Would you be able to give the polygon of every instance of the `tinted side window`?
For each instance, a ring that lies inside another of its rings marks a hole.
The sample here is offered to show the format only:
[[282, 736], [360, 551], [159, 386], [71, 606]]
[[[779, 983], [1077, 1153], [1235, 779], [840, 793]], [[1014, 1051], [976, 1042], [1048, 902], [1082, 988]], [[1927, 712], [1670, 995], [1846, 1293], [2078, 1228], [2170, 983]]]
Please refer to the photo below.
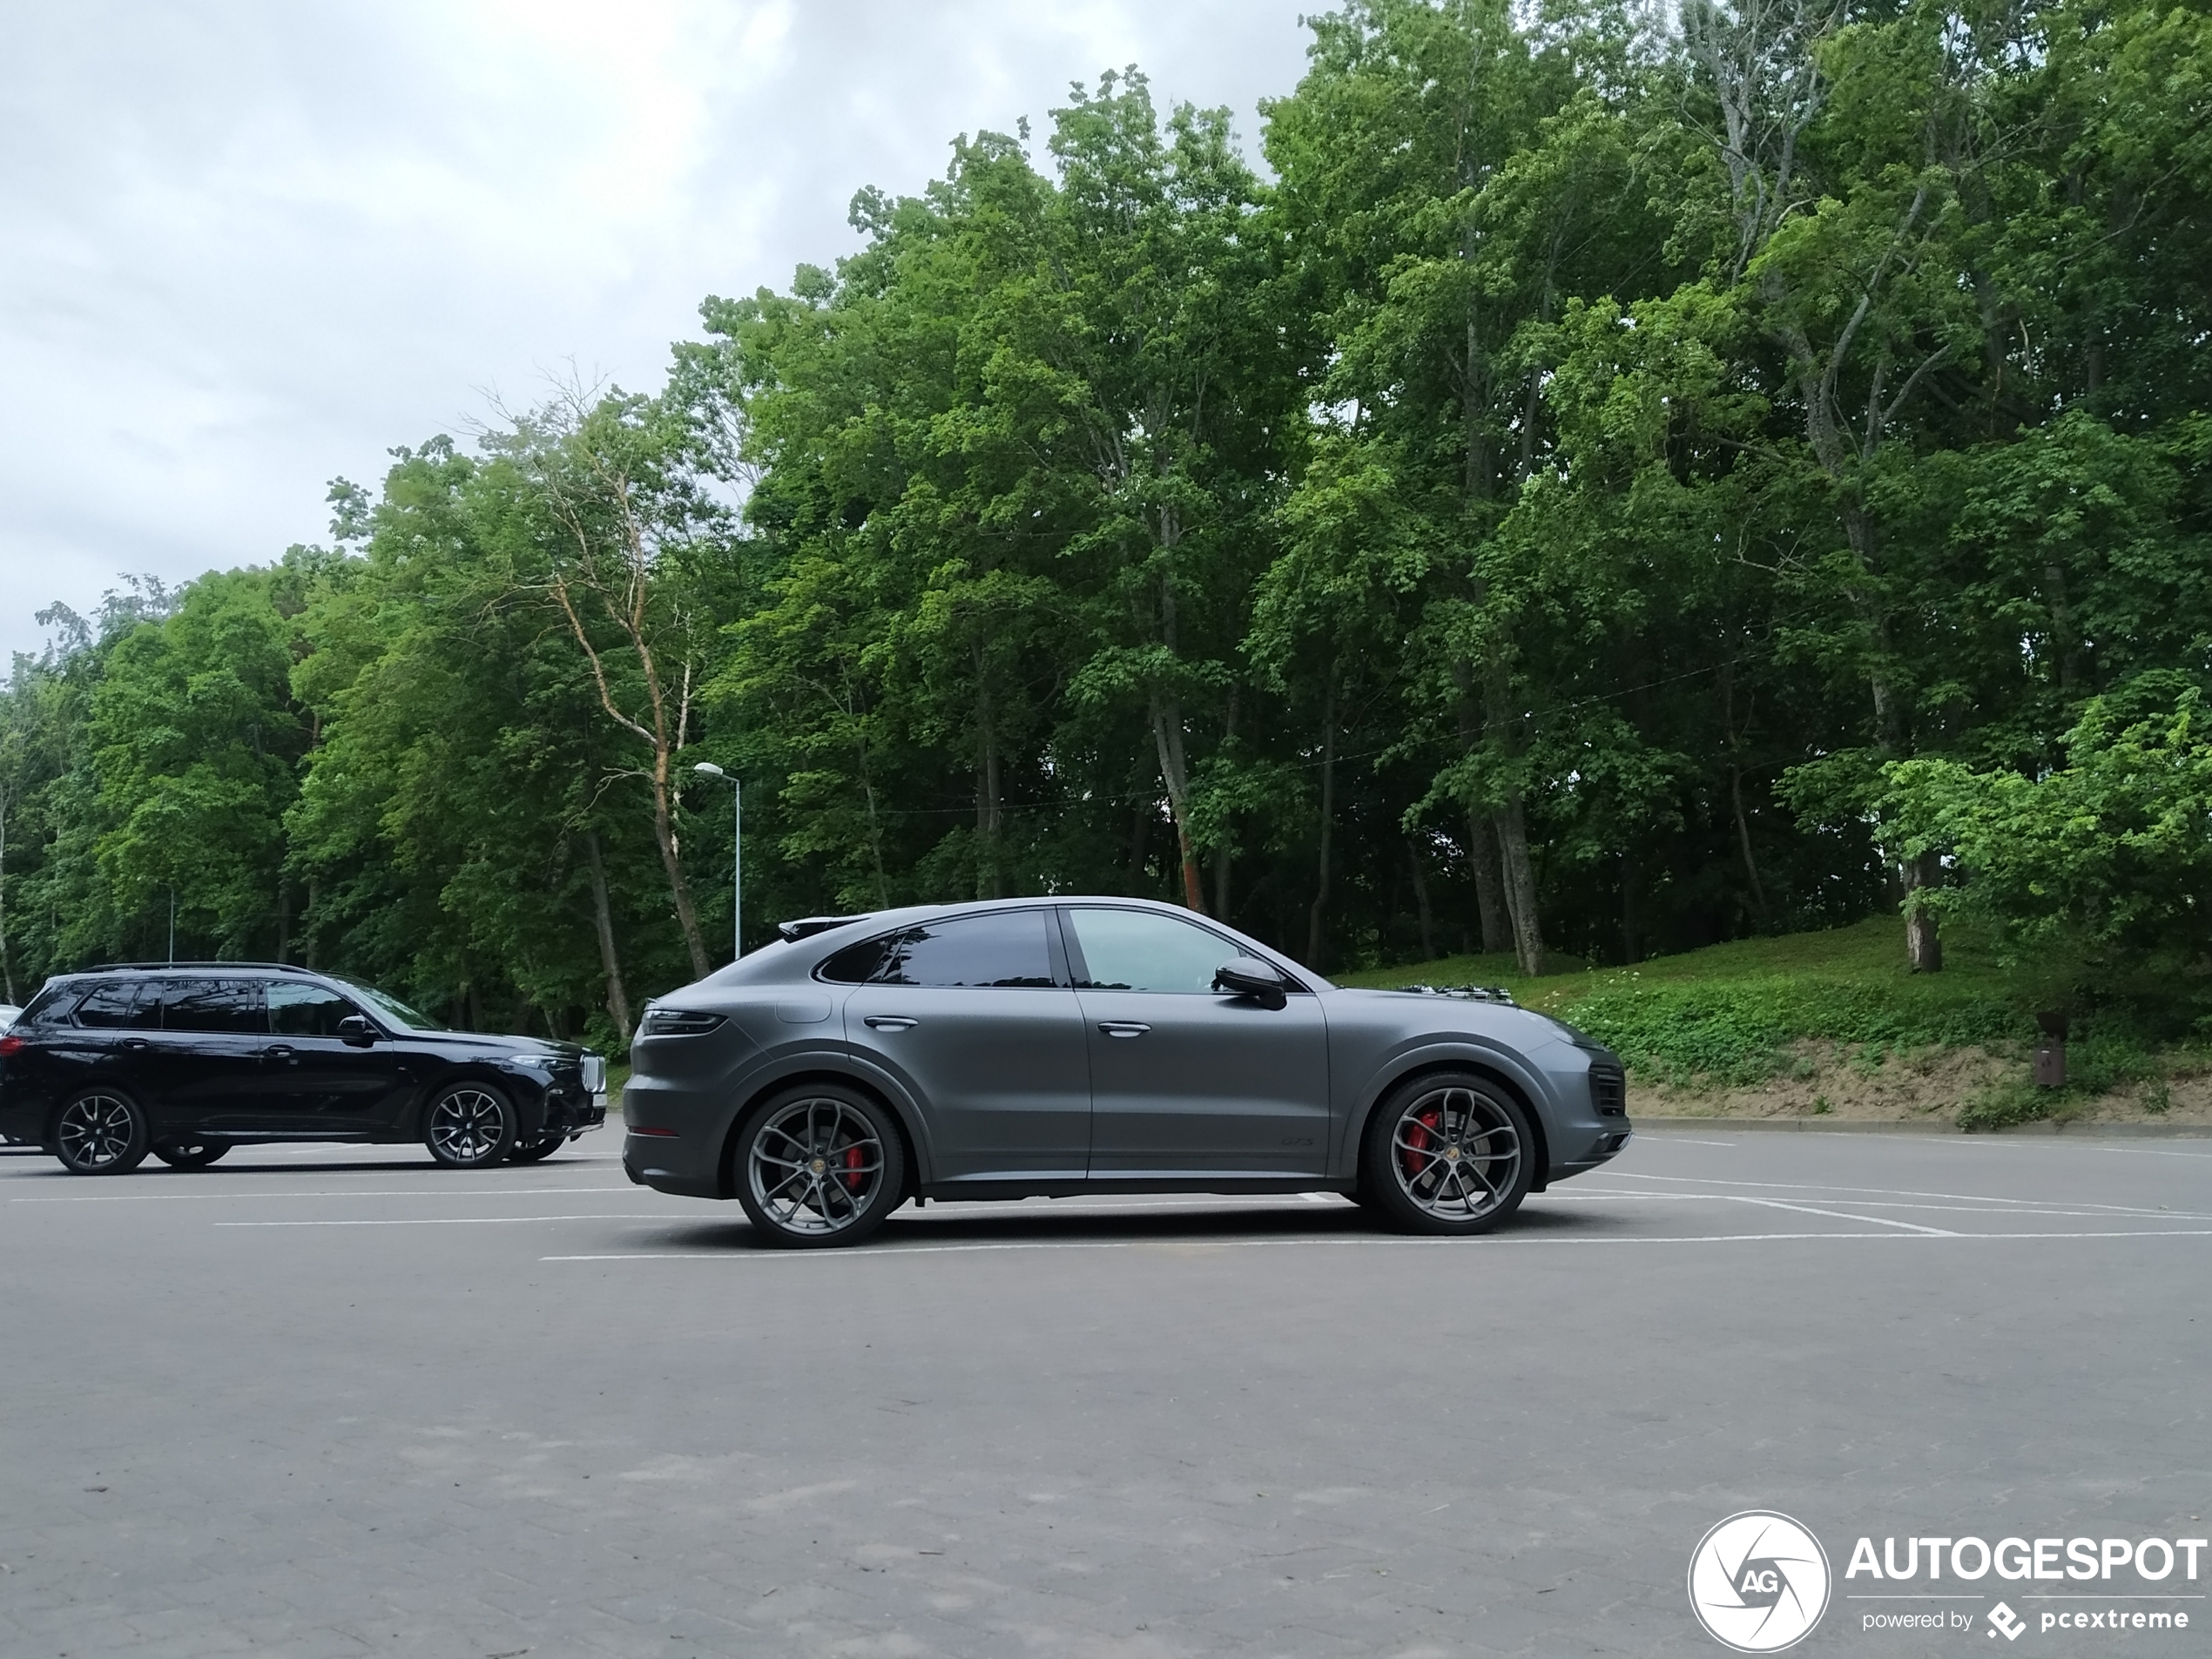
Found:
[[820, 978], [834, 983], [854, 984], [868, 982], [880, 969], [896, 935], [878, 938], [846, 947], [830, 955], [816, 971]]
[[908, 929], [898, 936], [877, 977], [879, 982], [930, 987], [1002, 987], [1049, 988], [1055, 984], [1045, 928], [1049, 914], [1041, 909], [985, 914]]
[[158, 1004], [147, 998], [141, 1008], [141, 993], [145, 988], [141, 981], [105, 982], [96, 987], [77, 1004], [76, 1019], [79, 1025], [95, 1028], [122, 1028], [134, 1026], [151, 1027], [158, 1023]]
[[1211, 993], [1215, 971], [1240, 954], [1238, 948], [1208, 930], [1170, 916], [1131, 910], [1074, 907], [1068, 911], [1089, 976], [1082, 982], [1094, 988], [1185, 993]]
[[219, 979], [172, 981], [165, 987], [162, 1001], [162, 1027], [168, 1030], [206, 1033], [255, 1034], [266, 1032], [260, 1004], [259, 987], [252, 981]]
[[339, 1021], [361, 1011], [341, 995], [320, 985], [291, 981], [269, 981], [265, 988], [269, 1029], [275, 1035], [332, 1038], [339, 1036]]
[[59, 1022], [67, 1015], [71, 995], [60, 988], [50, 986], [41, 990], [20, 1016], [19, 1023], [25, 1026]]

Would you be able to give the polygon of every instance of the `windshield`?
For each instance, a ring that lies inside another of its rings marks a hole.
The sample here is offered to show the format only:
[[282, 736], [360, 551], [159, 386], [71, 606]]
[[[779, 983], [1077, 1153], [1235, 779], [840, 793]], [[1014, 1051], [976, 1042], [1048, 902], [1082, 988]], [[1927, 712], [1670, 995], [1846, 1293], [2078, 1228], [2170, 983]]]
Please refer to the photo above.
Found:
[[440, 1028], [436, 1022], [402, 1001], [362, 981], [347, 975], [331, 974], [356, 993], [374, 1012], [388, 1022], [404, 1028], [420, 1031], [434, 1031]]

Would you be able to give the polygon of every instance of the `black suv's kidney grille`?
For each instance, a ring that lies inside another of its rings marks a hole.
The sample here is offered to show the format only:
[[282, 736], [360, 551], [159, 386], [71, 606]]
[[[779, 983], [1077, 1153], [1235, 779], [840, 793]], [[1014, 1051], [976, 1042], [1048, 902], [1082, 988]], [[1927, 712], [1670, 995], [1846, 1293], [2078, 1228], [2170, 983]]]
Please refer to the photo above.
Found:
[[1624, 1072], [1616, 1065], [1593, 1064], [1589, 1075], [1593, 1102], [1599, 1114], [1608, 1116], [1626, 1116], [1626, 1087]]

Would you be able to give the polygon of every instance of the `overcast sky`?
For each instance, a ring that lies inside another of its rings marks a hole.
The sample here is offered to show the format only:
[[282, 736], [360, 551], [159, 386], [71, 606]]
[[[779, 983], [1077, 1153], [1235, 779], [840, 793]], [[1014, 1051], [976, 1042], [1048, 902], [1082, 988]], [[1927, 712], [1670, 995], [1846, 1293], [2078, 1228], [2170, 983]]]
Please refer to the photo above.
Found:
[[640, 389], [658, 385], [671, 340], [694, 334], [702, 297], [786, 285], [797, 262], [828, 263], [855, 246], [844, 213], [860, 185], [909, 192], [943, 170], [954, 134], [1042, 118], [1074, 80], [1134, 61], [1150, 73], [1157, 98], [1231, 105], [1251, 150], [1258, 98], [1291, 88], [1304, 64], [1298, 0], [315, 0], [0, 2], [0, 656], [44, 643], [32, 613], [55, 598], [87, 611], [125, 570], [174, 579], [276, 557], [291, 543], [327, 540], [329, 479], [381, 480], [388, 447], [468, 427], [494, 395], [528, 403], [568, 366]]

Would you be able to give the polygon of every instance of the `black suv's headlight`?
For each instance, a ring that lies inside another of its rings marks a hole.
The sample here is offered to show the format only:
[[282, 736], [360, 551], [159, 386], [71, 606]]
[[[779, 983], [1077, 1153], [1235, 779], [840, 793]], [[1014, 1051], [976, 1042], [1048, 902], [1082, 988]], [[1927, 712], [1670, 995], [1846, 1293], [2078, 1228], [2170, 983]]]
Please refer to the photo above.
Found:
[[707, 1012], [665, 1008], [651, 1008], [645, 1011], [641, 1034], [651, 1036], [704, 1035], [724, 1023], [724, 1015]]

